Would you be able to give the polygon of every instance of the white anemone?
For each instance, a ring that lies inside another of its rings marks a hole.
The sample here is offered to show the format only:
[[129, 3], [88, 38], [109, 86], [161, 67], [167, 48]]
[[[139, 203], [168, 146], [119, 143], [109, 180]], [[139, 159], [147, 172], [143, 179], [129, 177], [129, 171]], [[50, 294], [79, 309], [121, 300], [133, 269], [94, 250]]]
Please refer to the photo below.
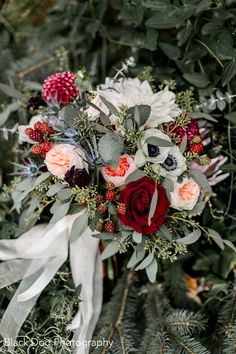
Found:
[[144, 131], [143, 132], [138, 142], [138, 150], [135, 155], [135, 162], [138, 167], [142, 167], [146, 162], [159, 163], [159, 164], [163, 162], [164, 162], [168, 155], [168, 153], [171, 148], [169, 147], [163, 147], [159, 146], [156, 144], [152, 144], [151, 139], [155, 140], [155, 138], [161, 139], [167, 141], [167, 142], [171, 142], [171, 140], [168, 136], [157, 129], [148, 129]]
[[185, 158], [177, 146], [172, 146], [174, 147], [170, 148], [164, 161], [160, 164], [155, 164], [152, 166], [154, 171], [164, 177], [167, 177], [175, 181], [176, 181], [178, 176], [179, 176], [185, 171], [187, 167], [186, 164], [186, 160]]

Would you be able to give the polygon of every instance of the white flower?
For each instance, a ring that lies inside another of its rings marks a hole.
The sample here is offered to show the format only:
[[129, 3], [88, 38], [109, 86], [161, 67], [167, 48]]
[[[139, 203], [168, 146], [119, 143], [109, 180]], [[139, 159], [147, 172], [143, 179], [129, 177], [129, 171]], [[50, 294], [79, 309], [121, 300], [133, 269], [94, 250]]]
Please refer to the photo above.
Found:
[[34, 128], [34, 124], [38, 122], [42, 122], [46, 121], [46, 118], [40, 114], [33, 116], [30, 121], [28, 125], [20, 125], [18, 126], [19, 136], [19, 142], [20, 144], [26, 142], [33, 144], [36, 142], [32, 140], [31, 140], [27, 134], [25, 132], [26, 129], [29, 128]]
[[177, 177], [181, 175], [186, 169], [187, 167], [185, 162], [186, 160], [184, 156], [182, 154], [177, 146], [174, 146], [168, 150], [167, 155], [164, 161], [160, 164], [155, 164], [152, 166], [154, 171], [158, 174], [159, 172], [160, 176], [167, 177], [173, 180], [177, 180]]
[[[171, 140], [168, 136], [157, 129], [148, 129], [144, 131], [143, 132], [138, 142], [138, 150], [135, 155], [135, 159], [134, 159], [137, 166], [140, 167], [144, 165], [148, 160], [148, 162], [157, 163], [161, 163], [165, 161], [171, 148], [169, 147], [160, 147], [155, 145], [151, 143], [151, 138], [155, 139], [156, 138], [160, 139], [165, 140], [168, 142], [171, 142]], [[150, 142], [148, 140], [149, 138]]]
[[[99, 97], [100, 96], [104, 97], [117, 108], [123, 106], [132, 107], [136, 105], [149, 105], [151, 108], [151, 112], [146, 124], [146, 127], [156, 127], [161, 123], [173, 121], [181, 112], [175, 101], [175, 94], [167, 89], [167, 88], [154, 94], [151, 88], [150, 84], [146, 81], [141, 82], [138, 78], [123, 78], [116, 81], [106, 77], [105, 83], [97, 88], [97, 96], [91, 102], [100, 108], [104, 113], [108, 114], [109, 110]], [[93, 120], [99, 116], [99, 111], [92, 107], [90, 107], [85, 111]], [[119, 117], [113, 117], [113, 125], [119, 125]]]
[[196, 204], [198, 200], [200, 193], [200, 188], [198, 184], [191, 178], [185, 177], [181, 183], [175, 182], [174, 183], [174, 190], [170, 193], [171, 199], [171, 207], [178, 210], [192, 210]]

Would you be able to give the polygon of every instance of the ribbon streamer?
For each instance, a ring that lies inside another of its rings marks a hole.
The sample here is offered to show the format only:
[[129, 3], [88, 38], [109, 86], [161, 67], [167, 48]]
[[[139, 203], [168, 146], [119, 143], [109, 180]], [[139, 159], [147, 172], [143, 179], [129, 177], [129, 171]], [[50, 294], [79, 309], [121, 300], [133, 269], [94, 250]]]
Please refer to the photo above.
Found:
[[[66, 216], [55, 224], [41, 224], [36, 226], [15, 240], [0, 240], [0, 260], [6, 261], [0, 264], [0, 289], [21, 280], [21, 282], [17, 290], [5, 312], [0, 323], [0, 335], [5, 339], [12, 339], [11, 344], [16, 339], [22, 326], [41, 293], [50, 282], [68, 257], [68, 253], [70, 250], [70, 262], [72, 275], [75, 287], [82, 284], [81, 297], [82, 300], [79, 305], [79, 309], [71, 324], [67, 325], [67, 330], [74, 330], [74, 343], [78, 344], [75, 348], [74, 354], [87, 354], [89, 350], [80, 345], [80, 343], [91, 340], [102, 306], [102, 264], [98, 248], [99, 240], [91, 237], [92, 231], [87, 227], [75, 241], [71, 240], [71, 230], [74, 220], [83, 215], [86, 211], [84, 210], [78, 214], [70, 215]], [[11, 345], [8, 349], [13, 353], [15, 348]]]

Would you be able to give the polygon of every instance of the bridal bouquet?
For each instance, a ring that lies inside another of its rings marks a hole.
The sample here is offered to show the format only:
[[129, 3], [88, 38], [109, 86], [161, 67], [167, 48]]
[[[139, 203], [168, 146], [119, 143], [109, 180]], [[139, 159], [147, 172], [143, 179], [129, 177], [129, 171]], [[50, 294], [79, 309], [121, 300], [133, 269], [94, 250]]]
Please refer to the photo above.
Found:
[[[227, 160], [219, 154], [219, 149], [215, 148], [213, 159], [208, 156], [212, 125], [206, 122], [207, 114], [200, 112], [191, 112], [192, 99], [181, 105], [181, 93], [174, 93], [165, 85], [156, 93], [147, 81], [141, 81], [137, 78], [109, 78], [93, 92], [81, 71], [76, 74], [69, 72], [60, 72], [45, 78], [41, 94], [28, 100], [27, 110], [37, 111], [27, 126], [19, 126], [19, 160], [13, 193], [14, 206], [24, 217], [27, 232], [17, 240], [3, 241], [8, 243], [0, 254], [0, 258], [9, 262], [17, 262], [19, 273], [4, 281], [4, 285], [23, 278], [24, 285], [19, 291], [10, 315], [0, 326], [0, 332], [5, 334], [4, 327], [19, 302], [31, 301], [26, 310], [22, 310], [21, 316], [16, 327], [10, 335], [16, 335], [38, 295], [49, 282], [67, 257], [67, 248], [69, 242], [73, 278], [77, 287], [81, 283], [98, 315], [102, 303], [96, 307], [94, 303], [96, 294], [88, 292], [98, 275], [99, 260], [93, 262], [93, 267], [83, 268], [83, 259], [97, 256], [98, 244], [102, 242], [102, 260], [117, 253], [131, 253], [127, 266], [137, 271], [144, 269], [150, 281], [155, 282], [159, 260], [174, 261], [178, 254], [186, 254], [188, 245], [202, 238], [215, 241], [222, 249], [225, 244], [234, 248], [230, 241], [224, 239], [215, 231], [201, 225], [199, 216], [205, 208], [211, 206], [210, 199], [213, 194], [211, 186], [225, 179], [229, 175], [221, 173], [220, 166]], [[39, 230], [40, 225], [34, 226], [42, 214], [50, 222]], [[79, 328], [81, 324], [81, 314], [77, 315], [69, 329]], [[82, 317], [90, 316], [91, 323], [92, 316], [86, 308]], [[97, 321], [93, 320], [90, 335]], [[86, 278], [91, 280], [90, 285], [86, 285]], [[84, 275], [77, 275], [81, 268]]]
[[[98, 231], [93, 235], [107, 245], [102, 255], [103, 259], [120, 252], [134, 251], [127, 267], [133, 267], [137, 270], [145, 268], [150, 281], [155, 281], [159, 258], [174, 260], [176, 255], [187, 252], [187, 245], [197, 241], [201, 236], [211, 238], [222, 248], [225, 242], [216, 231], [201, 226], [198, 217], [210, 201], [212, 193], [211, 185], [223, 180], [228, 174], [219, 175], [219, 167], [227, 160], [220, 156], [212, 159], [207, 155], [207, 149], [209, 129], [201, 129], [197, 120], [202, 115], [185, 111], [176, 104], [176, 94], [166, 87], [158, 92], [154, 92], [147, 81], [142, 82], [137, 78], [106, 79], [105, 84], [100, 85], [95, 91], [80, 89], [81, 75], [70, 72], [60, 72], [46, 78], [43, 84], [42, 94], [29, 100], [28, 107], [39, 110], [40, 114], [33, 116], [28, 126], [19, 126], [19, 140], [22, 145], [21, 175], [23, 180], [16, 187], [15, 207], [20, 209], [20, 203], [28, 203], [31, 199], [36, 203], [34, 212], [37, 217], [50, 205], [51, 223], [55, 223], [68, 214], [75, 213], [83, 209], [85, 213], [76, 218], [72, 226], [72, 238], [77, 238], [83, 228], [88, 225], [92, 231]], [[201, 126], [206, 126], [201, 119]]]

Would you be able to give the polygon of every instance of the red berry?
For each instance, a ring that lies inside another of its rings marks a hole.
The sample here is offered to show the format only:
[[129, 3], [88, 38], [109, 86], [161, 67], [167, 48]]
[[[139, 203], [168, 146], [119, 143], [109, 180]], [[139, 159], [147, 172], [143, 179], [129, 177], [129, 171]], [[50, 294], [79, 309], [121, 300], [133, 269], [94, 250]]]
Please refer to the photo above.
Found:
[[115, 189], [115, 185], [111, 182], [107, 182], [105, 186], [106, 189], [111, 191]]
[[29, 136], [33, 131], [33, 129], [29, 127], [30, 128], [26, 128], [25, 130], [25, 134]]
[[115, 229], [115, 226], [113, 221], [107, 221], [105, 224], [105, 229], [107, 233], [113, 233]]
[[201, 143], [194, 143], [196, 144], [192, 144], [189, 149], [190, 152], [195, 154], [199, 154], [198, 155], [202, 153], [203, 151], [203, 144]]
[[41, 154], [42, 150], [41, 146], [37, 145], [35, 145], [34, 147], [33, 145], [31, 152], [32, 150], [32, 153], [37, 155]]
[[116, 193], [114, 191], [108, 190], [105, 195], [106, 200], [111, 201], [116, 199]]
[[38, 122], [37, 121], [34, 125], [34, 129], [40, 131], [41, 131], [41, 125], [44, 123]]
[[40, 154], [42, 158], [45, 158], [46, 156], [46, 152], [44, 151], [42, 152], [40, 153], [42, 154]]
[[126, 212], [126, 208], [125, 204], [121, 203], [117, 205], [117, 209], [116, 207], [118, 213], [122, 215], [124, 215]]
[[97, 204], [101, 204], [103, 200], [103, 196], [101, 194], [97, 194], [95, 198], [96, 200], [96, 202]]
[[50, 151], [52, 147], [52, 146], [51, 142], [50, 142], [46, 141], [48, 142], [43, 142], [41, 145], [42, 150], [46, 152]]
[[34, 131], [30, 132], [29, 137], [31, 140], [38, 142], [43, 142], [43, 135], [40, 131], [32, 130]]
[[43, 122], [42, 124], [41, 122], [41, 126], [39, 130], [43, 133], [47, 133], [47, 132], [49, 128], [49, 126], [47, 122]]
[[101, 215], [105, 214], [105, 213], [107, 209], [105, 205], [104, 204], [100, 204], [97, 208], [97, 210]]
[[50, 135], [51, 135], [55, 134], [55, 130], [51, 127], [49, 126], [47, 134]]

